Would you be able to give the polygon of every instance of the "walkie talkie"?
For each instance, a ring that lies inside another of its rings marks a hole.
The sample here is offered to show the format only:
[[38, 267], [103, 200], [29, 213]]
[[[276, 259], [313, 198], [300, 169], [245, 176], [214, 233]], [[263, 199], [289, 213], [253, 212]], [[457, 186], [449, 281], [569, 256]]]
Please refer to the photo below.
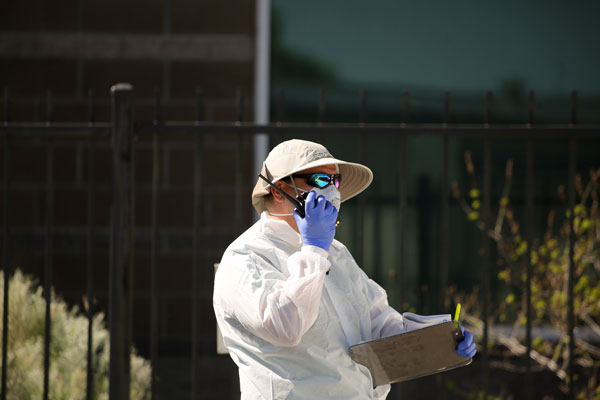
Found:
[[298, 195], [295, 199], [291, 196], [286, 193], [261, 174], [259, 172], [258, 176], [266, 182], [283, 196], [294, 205], [294, 209], [303, 219], [305, 216], [305, 203], [308, 192], [304, 192]]

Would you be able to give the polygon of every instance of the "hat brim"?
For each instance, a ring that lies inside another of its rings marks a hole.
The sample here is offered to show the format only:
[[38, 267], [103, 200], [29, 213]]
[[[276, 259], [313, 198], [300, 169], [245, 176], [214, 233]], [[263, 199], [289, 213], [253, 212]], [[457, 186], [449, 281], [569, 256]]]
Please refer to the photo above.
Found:
[[[273, 182], [276, 182], [286, 177], [305, 170], [321, 166], [334, 164], [338, 166], [339, 172], [342, 176], [342, 181], [339, 188], [341, 198], [341, 202], [348, 200], [365, 190], [371, 183], [373, 179], [373, 173], [369, 168], [361, 164], [348, 162], [329, 157], [330, 158], [322, 158], [306, 164], [296, 169], [289, 172], [283, 176], [270, 176], [269, 172], [264, 165], [261, 173]], [[252, 203], [256, 210], [260, 214], [266, 210], [264, 197], [270, 193], [270, 189], [269, 184], [259, 178], [258, 179], [252, 194]]]

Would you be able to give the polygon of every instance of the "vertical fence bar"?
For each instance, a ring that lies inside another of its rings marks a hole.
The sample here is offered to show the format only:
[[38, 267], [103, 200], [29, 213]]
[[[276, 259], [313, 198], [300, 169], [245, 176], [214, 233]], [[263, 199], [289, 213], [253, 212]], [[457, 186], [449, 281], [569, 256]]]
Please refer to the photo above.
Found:
[[[198, 331], [199, 289], [199, 280], [201, 264], [200, 259], [200, 221], [201, 213], [202, 153], [203, 137], [199, 134], [194, 137], [195, 150], [194, 151], [194, 198], [193, 202], [194, 206], [193, 215], [193, 258], [192, 281], [192, 314], [191, 319], [192, 325], [191, 340], [192, 344], [191, 359], [191, 400], [196, 400], [198, 397], [198, 378], [197, 374], [199, 355]], [[199, 123], [203, 118], [202, 114], [198, 113], [196, 122]], [[197, 96], [198, 104], [202, 105], [202, 98]]]
[[[54, 180], [54, 144], [52, 139], [48, 139], [46, 153], [46, 248], [46, 256], [44, 272], [45, 321], [44, 340], [44, 370], [43, 393], [43, 400], [49, 400], [49, 394], [50, 356], [51, 329], [51, 307], [52, 295], [51, 291], [54, 250], [54, 239], [53, 235], [54, 227]], [[51, 124], [53, 117], [53, 99], [51, 90], [47, 90], [45, 100], [45, 114], [46, 124]]]
[[[158, 302], [159, 304], [157, 285], [159, 277], [158, 250], [159, 245], [158, 238], [158, 226], [159, 188], [160, 165], [159, 142], [156, 131], [153, 135], [153, 159], [152, 182], [152, 207], [151, 250], [150, 310], [150, 344], [151, 368], [151, 399], [156, 400], [159, 398], [158, 385], [158, 366], [159, 360], [158, 345], [159, 339]], [[157, 124], [160, 120], [160, 115], [157, 115]]]
[[[234, 223], [235, 227], [235, 235], [241, 233], [242, 221], [242, 208], [243, 176], [243, 162], [244, 156], [243, 147], [243, 138], [242, 134], [238, 133], [236, 139], [236, 166], [235, 189], [235, 219]], [[244, 92], [238, 88], [236, 106], [237, 122], [240, 123], [244, 121]]]
[[568, 379], [569, 399], [575, 399], [574, 376], [575, 358], [575, 341], [574, 330], [575, 326], [574, 303], [574, 291], [575, 269], [574, 253], [575, 245], [574, 217], [575, 201], [575, 184], [576, 162], [576, 145], [574, 139], [569, 139], [568, 146], [569, 150], [568, 165], [568, 193], [569, 225], [569, 241], [568, 290], [567, 296], [568, 300], [567, 326], [569, 339], [568, 348]]
[[534, 147], [532, 139], [528, 139], [527, 143], [526, 166], [526, 186], [525, 190], [526, 198], [526, 215], [525, 222], [527, 249], [526, 256], [526, 319], [526, 357], [525, 398], [531, 399], [532, 397], [531, 352], [532, 340], [531, 336], [532, 324], [532, 311], [531, 296], [532, 292], [531, 284], [532, 272], [533, 268], [531, 258], [531, 254], [533, 247], [533, 234], [534, 190]]
[[489, 352], [488, 348], [489, 336], [489, 310], [490, 276], [490, 244], [488, 234], [490, 223], [491, 184], [491, 145], [489, 136], [484, 136], [484, 168], [483, 197], [484, 201], [483, 208], [483, 218], [484, 228], [482, 234], [482, 257], [483, 271], [482, 275], [483, 301], [483, 318], [484, 322], [483, 343], [483, 366], [482, 370], [483, 376], [483, 384], [484, 398], [486, 398], [489, 391]]
[[131, 308], [128, 300], [131, 290], [130, 271], [133, 267], [132, 262], [132, 229], [130, 215], [132, 152], [133, 112], [133, 89], [132, 85], [125, 83], [115, 85], [111, 88], [112, 134], [111, 138], [113, 154], [113, 190], [111, 224], [109, 279], [110, 362], [109, 367], [109, 400], [116, 400], [129, 399], [130, 360], [129, 355], [130, 344], [128, 330], [131, 317]]
[[[440, 310], [446, 309], [445, 304], [448, 277], [449, 259], [449, 220], [449, 185], [448, 168], [449, 163], [448, 159], [449, 155], [449, 138], [448, 134], [444, 134], [443, 139], [442, 170], [442, 180], [440, 190], [440, 255], [439, 288], [436, 302]], [[443, 126], [446, 127], [450, 119], [451, 93], [445, 91], [444, 102], [444, 109]], [[447, 399], [446, 386], [446, 377], [443, 373], [438, 379], [440, 386], [440, 399], [443, 400]]]
[[[438, 304], [440, 308], [444, 308], [444, 300], [446, 297], [446, 292], [448, 276], [449, 252], [449, 175], [448, 169], [449, 167], [449, 138], [448, 134], [444, 134], [443, 139], [442, 174], [440, 205], [440, 214], [441, 219], [440, 226], [440, 286]], [[450, 118], [451, 92], [445, 92], [444, 122], [444, 126], [448, 125]]]
[[[87, 242], [87, 281], [88, 327], [87, 370], [86, 400], [93, 400], [94, 387], [93, 352], [93, 327], [94, 305], [94, 276], [93, 272], [94, 264], [94, 243], [95, 231], [94, 227], [95, 221], [95, 140], [92, 133], [88, 138], [88, 200], [87, 217], [88, 221]], [[89, 124], [93, 125], [95, 121], [95, 98], [93, 90], [90, 90], [88, 95], [89, 103]]]
[[401, 140], [402, 144], [402, 148], [400, 186], [400, 214], [401, 218], [400, 231], [401, 237], [400, 248], [399, 278], [401, 283], [400, 288], [400, 298], [399, 302], [401, 307], [404, 307], [406, 300], [406, 287], [405, 283], [406, 267], [406, 238], [407, 216], [407, 208], [408, 186], [407, 182], [408, 164], [407, 156], [408, 152], [408, 139], [407, 135], [403, 135]]
[[89, 113], [89, 123], [91, 124], [95, 123], [96, 113], [96, 102], [95, 93], [93, 89], [90, 89], [88, 93]]
[[[406, 301], [405, 276], [405, 269], [406, 257], [405, 253], [406, 245], [407, 196], [407, 148], [408, 146], [407, 135], [401, 133], [400, 142], [401, 147], [399, 150], [400, 157], [399, 170], [399, 191], [398, 214], [397, 222], [400, 236], [399, 245], [396, 251], [398, 262], [397, 272], [395, 281], [398, 294], [397, 307], [404, 310]], [[395, 391], [395, 399], [401, 399], [405, 397], [406, 393], [407, 383], [397, 383]]]
[[448, 281], [449, 257], [449, 170], [449, 135], [445, 134], [443, 138], [442, 174], [440, 205], [441, 214], [440, 231], [440, 286], [438, 302], [440, 309], [445, 307], [444, 300], [446, 297], [446, 292]]
[[154, 91], [155, 99], [155, 107], [154, 112], [155, 110], [154, 123], [157, 124], [161, 124], [162, 122], [161, 98], [161, 92], [160, 88], [156, 87], [155, 87]]
[[44, 348], [44, 371], [43, 394], [44, 400], [49, 400], [50, 351], [51, 331], [51, 295], [52, 275], [54, 251], [54, 153], [54, 145], [52, 139], [48, 139], [46, 153], [46, 245], [46, 256], [44, 272], [44, 281], [45, 313]]
[[[401, 137], [401, 158], [400, 165], [401, 169], [400, 182], [400, 223], [400, 232], [401, 238], [400, 245], [399, 268], [400, 291], [399, 296], [399, 303], [401, 308], [405, 307], [406, 297], [405, 279], [406, 247], [407, 193], [407, 179], [408, 163], [407, 159], [408, 149], [408, 136], [404, 133]], [[408, 123], [409, 113], [409, 93], [405, 90], [402, 95], [402, 124], [405, 125]]]
[[46, 91], [45, 104], [45, 115], [46, 123], [49, 124], [54, 121], [53, 120], [54, 114], [53, 97], [52, 92], [49, 90]]
[[[9, 174], [10, 159], [9, 142], [8, 133], [3, 133], [3, 245], [2, 266], [4, 271], [3, 294], [3, 318], [2, 341], [2, 376], [1, 400], [6, 400], [7, 396], [7, 353], [9, 325], [8, 319], [9, 313], [9, 282], [11, 271], [9, 264], [8, 246], [9, 238], [9, 197], [8, 195], [10, 187], [9, 182], [10, 172]], [[8, 92], [5, 88], [5, 124], [8, 124], [7, 118], [6, 107], [8, 99]]]
[[[490, 247], [488, 233], [490, 220], [491, 190], [491, 146], [489, 136], [484, 136], [484, 172], [483, 217], [484, 227], [482, 237], [482, 259], [483, 268], [482, 272], [483, 304], [483, 312], [482, 312], [484, 324], [483, 331], [483, 355], [482, 381], [483, 383], [483, 398], [486, 399], [489, 388], [489, 352], [488, 348], [489, 334], [488, 316], [489, 308], [490, 270]], [[486, 95], [486, 103], [485, 126], [488, 127], [492, 124], [492, 111], [493, 93], [488, 91]]]
[[203, 90], [199, 87], [198, 86], [195, 90], [195, 125], [199, 125], [201, 122], [205, 120], [205, 112], [204, 95]]
[[[366, 200], [365, 194], [359, 197], [359, 215], [357, 232], [358, 250], [358, 255], [359, 265], [364, 265], [364, 239]], [[361, 125], [366, 123], [367, 113], [367, 91], [362, 89], [361, 94], [360, 121]], [[361, 164], [366, 165], [366, 138], [365, 134], [361, 129], [359, 140], [359, 151]]]
[[201, 174], [202, 168], [202, 147], [203, 137], [199, 135], [195, 135], [195, 142], [194, 173], [194, 211], [193, 215], [194, 221], [194, 227], [193, 236], [194, 240], [193, 255], [192, 291], [193, 289], [192, 302], [192, 369], [191, 373], [192, 379], [192, 400], [198, 399], [198, 380], [197, 371], [199, 355], [198, 331], [199, 287], [199, 280], [201, 264], [200, 259], [200, 240], [201, 190], [202, 178]]
[[135, 261], [135, 241], [136, 237], [135, 226], [135, 218], [136, 202], [135, 198], [136, 192], [135, 188], [136, 160], [135, 143], [138, 139], [133, 137], [133, 112], [131, 119], [132, 124], [131, 131], [130, 164], [129, 187], [129, 228], [128, 233], [129, 239], [127, 243], [129, 244], [129, 267], [126, 273], [126, 300], [128, 304], [128, 313], [126, 335], [127, 337], [126, 342], [128, 345], [125, 350], [127, 354], [128, 367], [127, 372], [127, 399], [129, 399], [130, 393], [130, 349], [133, 339], [134, 289]]
[[4, 106], [3, 104], [4, 110], [4, 126], [8, 125], [11, 120], [10, 113], [9, 91], [5, 86], [4, 91]]
[[[359, 265], [364, 266], [364, 236], [365, 222], [366, 198], [364, 194], [359, 197], [359, 215], [357, 232], [358, 250], [358, 257]], [[366, 141], [365, 134], [361, 131], [359, 140], [360, 152], [360, 156], [361, 164], [366, 165]]]

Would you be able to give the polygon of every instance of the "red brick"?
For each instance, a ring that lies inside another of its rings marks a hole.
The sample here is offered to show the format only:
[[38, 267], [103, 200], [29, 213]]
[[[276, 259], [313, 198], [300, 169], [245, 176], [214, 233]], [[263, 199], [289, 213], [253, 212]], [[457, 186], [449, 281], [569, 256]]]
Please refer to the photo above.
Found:
[[44, 262], [44, 254], [41, 252], [26, 251], [10, 249], [9, 252], [9, 263], [13, 274], [17, 270], [19, 270], [23, 273], [30, 276], [39, 282], [42, 275]]
[[78, 295], [80, 297], [87, 291], [87, 260], [86, 256], [83, 252], [80, 254], [55, 254], [53, 266], [53, 280], [52, 284], [59, 295], [64, 294]]
[[145, 104], [139, 104], [139, 102], [142, 99], [136, 95], [136, 99], [139, 100], [135, 107], [135, 121], [138, 122], [142, 121], [145, 122], [152, 122], [156, 119], [156, 115], [155, 108], [152, 104], [152, 106]]
[[2, 7], [3, 11], [0, 15], [0, 24], [1, 30], [12, 31], [72, 31], [77, 29], [77, 0], [63, 0], [59, 4], [42, 0], [29, 0], [25, 1], [13, 0], [5, 0]]
[[[136, 99], [143, 97], [153, 97], [155, 87], [161, 87], [163, 69], [161, 61], [130, 61], [110, 60], [108, 61], [86, 61], [84, 65], [84, 84], [83, 86], [86, 90], [93, 89], [98, 96], [110, 96], [110, 90], [111, 86], [117, 83], [124, 82], [131, 83], [134, 88], [134, 95]], [[136, 106], [136, 119], [139, 110]]]
[[[47, 147], [44, 145], [23, 142], [10, 147], [11, 175], [10, 181], [34, 183], [46, 183], [46, 165]], [[76, 170], [76, 144], [74, 141], [71, 146], [59, 145], [54, 145], [54, 183], [68, 183], [75, 182]]]
[[88, 224], [88, 217], [87, 213], [88, 207], [88, 194], [86, 189], [80, 188], [73, 188], [69, 189], [61, 189], [56, 191], [54, 195], [54, 222], [56, 227], [87, 226]]
[[208, 219], [208, 223], [210, 226], [229, 227], [233, 228], [235, 225], [235, 193], [232, 188], [231, 192], [225, 193], [211, 193], [205, 197], [207, 203], [204, 207], [208, 207], [209, 212]]
[[133, 302], [132, 318], [133, 336], [134, 340], [145, 339], [149, 338], [150, 326], [150, 300], [147, 298], [135, 298]]
[[[147, 185], [152, 184], [153, 168], [153, 151], [152, 147], [148, 147], [147, 145], [141, 146], [138, 141], [135, 148], [135, 179], [136, 185], [141, 184]], [[145, 141], [145, 145], [150, 141]]]
[[178, 33], [234, 34], [254, 33], [255, 19], [255, 2], [251, 0], [237, 0], [233, 1], [207, 0], [193, 2], [181, 0], [174, 0], [172, 3], [172, 31]]
[[[111, 148], [106, 146], [106, 142], [101, 143], [96, 143], [94, 151], [94, 176], [95, 184], [100, 185], [110, 185], [112, 182], [112, 160], [113, 154]], [[89, 174], [88, 169], [90, 160], [89, 155], [89, 149], [86, 143], [83, 149], [83, 169], [82, 174], [83, 182], [87, 183]]]
[[211, 298], [206, 296], [200, 300], [198, 310], [199, 308], [199, 334], [202, 339], [209, 340], [214, 339], [216, 335], [216, 319], [214, 314], [214, 310], [212, 304]]
[[229, 99], [234, 104], [238, 87], [243, 89], [246, 102], [251, 99], [254, 75], [252, 62], [237, 63], [215, 62], [211, 63], [189, 62], [173, 62], [171, 66], [172, 92], [172, 96], [189, 97], [194, 97], [196, 87], [203, 89], [204, 98], [208, 100], [215, 99]]
[[[12, 227], [33, 227], [34, 223], [33, 219], [34, 211], [34, 192], [27, 190], [15, 190], [14, 188], [9, 191], [8, 208], [9, 206], [9, 225]], [[4, 205], [3, 198], [3, 192], [0, 191], [0, 210], [3, 210]]]
[[[35, 109], [41, 109], [41, 107], [31, 103], [15, 103], [14, 101], [10, 103], [10, 122], [30, 122], [36, 120], [36, 115], [39, 116], [41, 115], [41, 111]], [[5, 119], [5, 115], [3, 114], [2, 121], [6, 120]], [[12, 90], [10, 93], [11, 97], [13, 95]]]
[[100, 297], [100, 293], [106, 292], [108, 291], [109, 271], [109, 256], [108, 251], [96, 248], [94, 249], [93, 272], [93, 281], [94, 279], [93, 289], [95, 293], [94, 297]]
[[195, 154], [194, 149], [194, 145], [190, 143], [189, 149], [185, 150], [179, 149], [175, 149], [170, 152], [170, 183], [176, 185], [194, 185], [194, 158]]
[[160, 320], [167, 327], [164, 329], [169, 337], [189, 337], [191, 330], [191, 320], [192, 304], [190, 296], [180, 296], [173, 298], [162, 298], [161, 301], [162, 305], [161, 309], [162, 313]]
[[54, 96], [62, 96], [75, 95], [76, 89], [77, 66], [75, 61], [55, 60], [44, 59], [36, 60], [8, 59], [3, 59], [0, 63], [0, 87], [8, 87], [12, 96], [35, 96], [44, 97], [47, 89], [51, 90]]
[[34, 145], [17, 144], [10, 146], [10, 180], [15, 182], [42, 183], [46, 181], [46, 148], [39, 145]]
[[58, 104], [54, 106], [54, 122], [78, 122], [85, 123], [89, 122], [89, 106], [87, 103], [74, 101], [67, 104]]
[[204, 186], [230, 184], [234, 186], [235, 182], [236, 167], [235, 160], [236, 154], [235, 149], [212, 149], [210, 148], [203, 151], [202, 158], [202, 181]]
[[100, 228], [104, 227], [108, 227], [110, 223], [110, 216], [112, 200], [112, 189], [97, 189], [95, 193], [95, 223], [96, 227]]
[[193, 222], [193, 192], [191, 191], [173, 191], [160, 193], [159, 198], [159, 214], [158, 218], [160, 227], [191, 227]]
[[99, 1], [84, 2], [84, 9], [83, 22], [85, 31], [102, 32], [115, 32], [120, 33], [133, 32], [137, 33], [154, 32], [162, 32], [162, 18], [163, 6], [161, 0], [103, 0]]
[[238, 142], [238, 134], [207, 134], [203, 136], [206, 149], [210, 153], [213, 147], [225, 149], [227, 148], [234, 149]]
[[76, 165], [77, 142], [73, 141], [66, 145], [55, 146], [54, 151], [54, 175], [55, 183], [75, 183], [76, 177], [76, 171], [77, 163]]
[[[217, 122], [232, 122], [237, 120], [237, 110], [234, 104], [228, 105], [214, 105], [212, 108], [211, 120]], [[244, 109], [243, 117], [243, 121], [247, 122], [254, 120], [252, 108], [250, 106], [246, 105]]]
[[[135, 197], [135, 223], [136, 227], [145, 228], [151, 227], [152, 223], [152, 192], [153, 191], [139, 188], [136, 188]], [[160, 216], [160, 208], [158, 211]]]
[[141, 295], [148, 296], [150, 292], [151, 272], [151, 263], [150, 250], [143, 249], [136, 249], [134, 257], [135, 258], [134, 283], [134, 291], [137, 295]]
[[160, 273], [159, 286], [161, 293], [170, 292], [184, 292], [191, 293], [193, 286], [192, 274], [193, 264], [193, 255], [178, 255], [171, 254], [167, 255], [160, 255], [159, 260]]
[[[88, 203], [88, 196], [87, 187], [72, 187], [70, 188], [60, 188], [54, 192], [54, 223], [56, 227], [87, 227], [88, 223], [87, 211]], [[112, 198], [112, 189], [97, 189], [94, 195], [95, 205], [95, 209], [94, 222], [96, 229], [107, 228], [110, 222], [110, 217]], [[46, 222], [46, 194], [45, 190], [40, 190], [37, 195], [38, 213], [38, 220], [34, 221], [34, 225], [41, 226], [45, 226]]]
[[[162, 117], [164, 121], [195, 121], [197, 118], [196, 110], [194, 102], [194, 99], [190, 98], [189, 100], [189, 104], [181, 105], [173, 105], [165, 104], [162, 109]], [[205, 109], [203, 111], [202, 115], [206, 115]]]
[[[170, 294], [174, 293], [186, 295], [192, 292], [192, 255], [184, 254], [160, 254], [158, 257], [158, 287], [159, 295]], [[135, 291], [139, 294], [150, 295], [151, 283], [151, 257], [150, 248], [143, 251], [136, 249], [135, 260], [136, 258], [135, 283]]]

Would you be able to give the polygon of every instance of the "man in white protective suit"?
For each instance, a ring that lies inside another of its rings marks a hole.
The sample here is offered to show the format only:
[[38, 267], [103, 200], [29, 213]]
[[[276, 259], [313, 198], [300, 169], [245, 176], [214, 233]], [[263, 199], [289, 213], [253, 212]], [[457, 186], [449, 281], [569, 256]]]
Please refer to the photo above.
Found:
[[[304, 218], [294, 211], [294, 205], [262, 179], [258, 179], [252, 194], [252, 203], [261, 218], [227, 248], [220, 263], [215, 279], [213, 305], [224, 342], [239, 369], [241, 399], [384, 399], [390, 391], [390, 384], [374, 388], [369, 370], [350, 359], [349, 346], [415, 329], [414, 325], [408, 326], [400, 313], [389, 306], [386, 292], [363, 272], [345, 246], [334, 238], [336, 222], [341, 203], [357, 195], [368, 187], [373, 177], [371, 170], [365, 166], [335, 159], [324, 146], [309, 141], [289, 140], [276, 146], [264, 161], [261, 174], [292, 197], [307, 192]], [[457, 351], [462, 357], [472, 357], [476, 352], [471, 333], [465, 331], [465, 340], [459, 344]]]

